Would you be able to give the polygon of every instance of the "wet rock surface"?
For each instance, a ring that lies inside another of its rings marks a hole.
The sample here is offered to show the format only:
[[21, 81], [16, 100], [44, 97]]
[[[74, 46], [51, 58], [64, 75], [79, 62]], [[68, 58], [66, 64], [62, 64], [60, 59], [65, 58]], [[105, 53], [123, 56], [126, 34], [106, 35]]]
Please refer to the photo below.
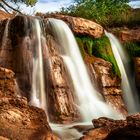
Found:
[[57, 140], [58, 138], [54, 135], [53, 134], [47, 121], [47, 117], [45, 113], [42, 109], [36, 108], [38, 107], [29, 106], [25, 97], [20, 97], [22, 96], [17, 95], [17, 88], [15, 82], [15, 78], [14, 74], [11, 70], [3, 68], [0, 67], [0, 139], [3, 140], [11, 139], [22, 140], [35, 140], [33, 139], [40, 140]]
[[82, 137], [81, 140], [139, 140], [140, 138], [140, 114], [138, 113], [139, 114], [132, 115], [127, 117], [126, 120], [114, 120], [107, 118], [102, 118], [104, 117], [97, 119], [93, 120], [93, 123], [95, 128], [86, 133], [85, 136]]
[[[106, 102], [113, 106], [114, 108], [120, 112], [125, 116], [127, 115], [127, 112], [126, 107], [123, 100], [122, 93], [123, 95], [120, 85], [121, 81], [119, 77], [118, 79], [118, 76], [113, 74], [112, 71], [112, 65], [111, 63], [100, 58], [99, 58], [93, 57], [95, 58], [88, 58], [86, 61], [86, 63], [88, 67], [91, 78], [91, 79], [96, 86], [96, 88], [103, 96]], [[93, 61], [88, 61], [88, 59], [93, 59]]]

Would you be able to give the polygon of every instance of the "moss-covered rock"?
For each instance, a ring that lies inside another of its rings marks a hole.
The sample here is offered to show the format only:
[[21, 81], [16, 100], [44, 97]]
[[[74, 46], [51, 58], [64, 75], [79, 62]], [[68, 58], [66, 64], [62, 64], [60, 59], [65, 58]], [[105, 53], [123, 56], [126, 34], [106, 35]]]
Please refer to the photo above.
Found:
[[90, 37], [81, 36], [77, 36], [76, 39], [79, 45], [80, 49], [81, 52], [84, 58], [85, 58], [86, 54], [91, 55], [89, 56], [94, 56], [102, 58], [107, 61], [111, 62], [113, 66], [113, 70], [112, 73], [118, 75], [120, 77], [121, 77], [119, 68], [118, 67], [118, 66], [112, 51], [111, 46], [109, 39], [105, 36], [102, 37], [97, 39], [94, 39]]

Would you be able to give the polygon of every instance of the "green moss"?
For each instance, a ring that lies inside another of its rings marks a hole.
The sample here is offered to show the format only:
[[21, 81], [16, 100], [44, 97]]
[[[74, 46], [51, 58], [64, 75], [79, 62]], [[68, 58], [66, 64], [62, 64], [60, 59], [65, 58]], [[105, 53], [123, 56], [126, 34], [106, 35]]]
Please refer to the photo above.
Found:
[[128, 42], [124, 44], [124, 46], [128, 52], [131, 58], [132, 57], [136, 57], [140, 56], [140, 44], [139, 44], [136, 42]]
[[94, 56], [102, 58], [107, 61], [111, 62], [113, 67], [113, 74], [115, 74], [119, 76], [119, 77], [121, 76], [120, 73], [118, 66], [112, 51], [111, 46], [109, 39], [105, 36], [102, 37], [97, 39], [93, 39], [90, 37], [76, 37], [78, 43], [80, 47], [80, 50], [82, 50], [82, 56], [84, 53], [84, 57], [86, 53], [91, 56], [93, 55]]

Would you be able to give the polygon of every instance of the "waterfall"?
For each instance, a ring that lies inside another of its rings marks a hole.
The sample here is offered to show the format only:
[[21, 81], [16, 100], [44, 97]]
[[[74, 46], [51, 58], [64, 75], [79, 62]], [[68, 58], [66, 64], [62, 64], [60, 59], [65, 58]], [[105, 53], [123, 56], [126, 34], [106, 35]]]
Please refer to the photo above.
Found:
[[94, 118], [96, 118], [104, 116], [114, 118], [118, 118], [120, 117], [118, 113], [117, 113], [108, 105], [104, 102], [100, 96], [100, 95], [94, 88], [91, 82], [85, 65], [81, 55], [77, 44], [73, 34], [72, 32], [65, 22], [61, 21], [62, 20], [52, 19], [50, 17], [49, 22], [49, 23], [52, 29], [52, 31], [55, 37], [58, 41], [60, 45], [60, 48], [58, 48], [60, 52], [60, 54], [63, 59], [71, 77], [73, 84], [75, 92], [75, 96], [76, 96], [79, 102], [79, 103], [75, 105], [78, 107], [80, 112], [82, 116], [84, 121], [90, 121]]
[[37, 47], [35, 53], [38, 53], [36, 54], [35, 55], [35, 56], [33, 60], [33, 65], [32, 82], [32, 87], [31, 100], [31, 104], [39, 107], [44, 109], [45, 111], [46, 109], [46, 100], [45, 89], [44, 78], [43, 61], [42, 50], [42, 46], [41, 42], [42, 34], [40, 25], [39, 20], [35, 19], [34, 23], [35, 25], [34, 32], [36, 37], [36, 41], [37, 45], [33, 47]]
[[4, 48], [4, 47], [7, 42], [9, 30], [9, 26], [10, 20], [8, 19], [6, 23], [6, 24], [3, 36], [2, 41], [2, 48]]
[[137, 112], [139, 104], [140, 104], [137, 100], [138, 100], [136, 86], [135, 88], [134, 82], [135, 81], [131, 82], [133, 80], [132, 75], [130, 71], [129, 62], [129, 58], [127, 54], [123, 48], [123, 47], [119, 42], [117, 38], [112, 34], [107, 32], [105, 32], [106, 35], [109, 39], [111, 44], [112, 50], [116, 59], [117, 63], [121, 73], [122, 79], [121, 85], [122, 87], [124, 98], [125, 101], [127, 106], [128, 110], [129, 113], [133, 113]]

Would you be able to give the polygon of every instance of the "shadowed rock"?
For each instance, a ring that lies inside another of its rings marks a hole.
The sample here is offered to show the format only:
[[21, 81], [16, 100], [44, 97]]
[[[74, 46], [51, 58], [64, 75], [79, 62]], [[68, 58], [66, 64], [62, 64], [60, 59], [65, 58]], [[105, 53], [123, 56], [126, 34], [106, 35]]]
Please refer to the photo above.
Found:
[[139, 114], [132, 115], [127, 117], [126, 120], [114, 120], [107, 118], [102, 118], [104, 117], [97, 119], [93, 120], [93, 123], [95, 128], [86, 133], [85, 136], [82, 137], [81, 140], [139, 140], [140, 138], [140, 114], [138, 113]]

